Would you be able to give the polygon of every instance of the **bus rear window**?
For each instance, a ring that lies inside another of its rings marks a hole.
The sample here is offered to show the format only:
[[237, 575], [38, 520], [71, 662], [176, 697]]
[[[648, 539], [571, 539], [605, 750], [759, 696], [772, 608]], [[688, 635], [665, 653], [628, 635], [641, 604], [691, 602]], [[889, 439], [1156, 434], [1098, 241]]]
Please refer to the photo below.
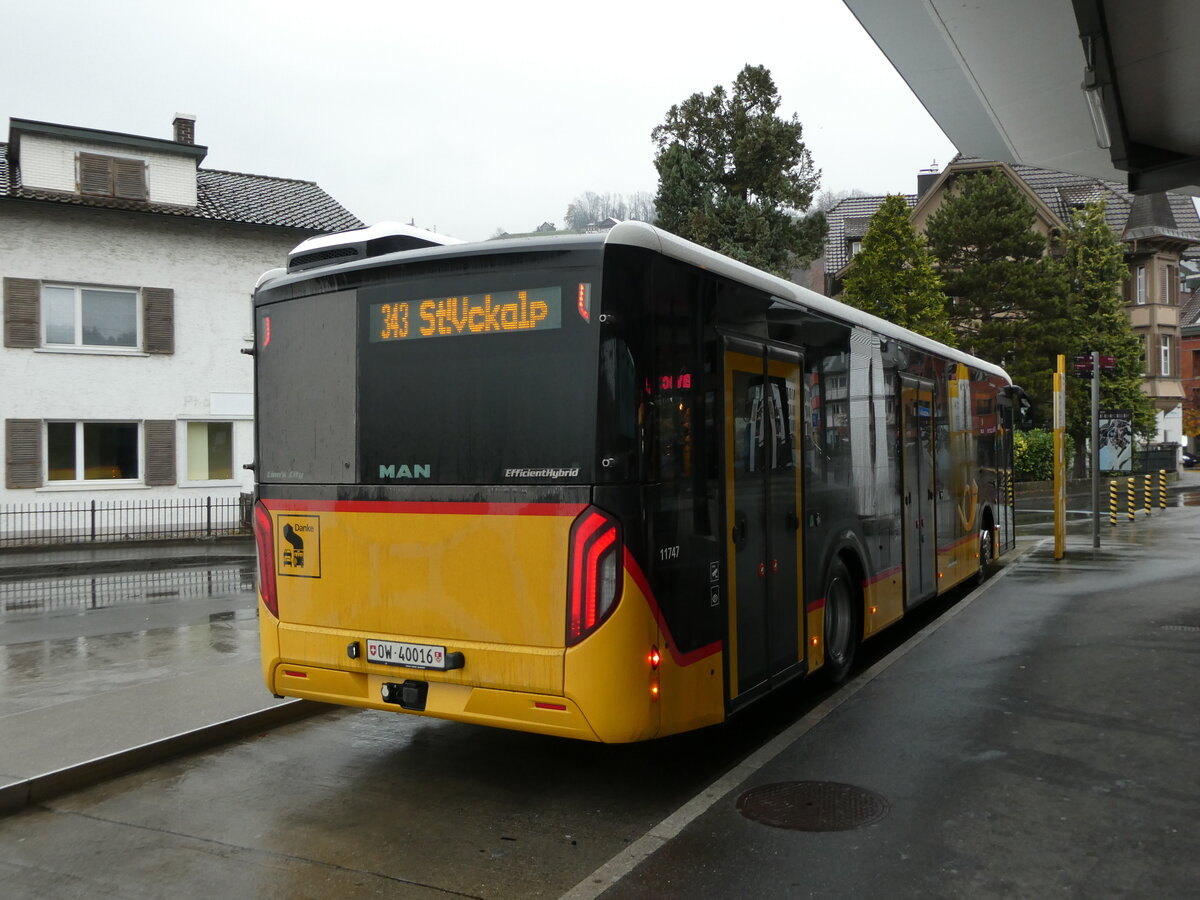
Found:
[[358, 387], [359, 458], [362, 484], [421, 484], [581, 483], [593, 479], [599, 326], [590, 312], [599, 288], [599, 269], [575, 267], [488, 267], [479, 270], [405, 280], [359, 290]]

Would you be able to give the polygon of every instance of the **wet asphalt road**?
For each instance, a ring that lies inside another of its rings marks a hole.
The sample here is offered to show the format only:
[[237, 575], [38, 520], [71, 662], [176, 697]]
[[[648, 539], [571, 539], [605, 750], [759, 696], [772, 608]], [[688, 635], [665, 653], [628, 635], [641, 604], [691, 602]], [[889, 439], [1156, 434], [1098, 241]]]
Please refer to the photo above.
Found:
[[[1090, 549], [1090, 524], [1073, 525], [1067, 561], [1055, 563], [1043, 548], [1021, 561], [974, 600], [930, 606], [867, 648], [863, 679], [831, 697], [813, 685], [794, 685], [725, 726], [645, 745], [606, 747], [388, 714], [343, 710], [127, 776], [0, 820], [0, 895], [54, 897], [553, 897], [577, 887], [575, 896], [650, 896], [1192, 897], [1200, 875], [1194, 852], [1195, 822], [1199, 820], [1200, 687], [1195, 676], [1200, 618], [1200, 515], [1187, 492], [1178, 511], [1105, 534], [1101, 551]], [[208, 593], [207, 578], [185, 572], [179, 590], [148, 581], [105, 607], [88, 608], [93, 585], [75, 585], [71, 601], [4, 611], [0, 700], [12, 702], [18, 686], [46, 702], [73, 688], [58, 672], [108, 671], [107, 679], [150, 679], [189, 660], [252, 659], [258, 650], [251, 593], [240, 589]], [[873, 790], [889, 802], [888, 815], [871, 826], [838, 832], [798, 832], [749, 821], [737, 811], [737, 798], [750, 786], [797, 780], [836, 781]], [[736, 781], [651, 853], [634, 851], [649, 832], [778, 734], [808, 728]], [[591, 874], [616, 860], [624, 876], [612, 884]], [[907, 652], [886, 670], [869, 668], [898, 646]], [[925, 625], [932, 633], [902, 644]]]
[[[339, 710], [204, 754], [197, 754], [56, 799], [0, 822], [0, 895], [52, 897], [199, 897], [451, 896], [510, 897], [559, 896], [820, 701], [828, 693], [811, 684], [793, 685], [738, 718], [736, 725], [636, 746], [608, 747], [383, 713]], [[0, 724], [26, 720], [30, 709], [50, 715], [89, 692], [108, 698], [164, 678], [257, 659], [254, 597], [234, 570], [181, 570], [48, 580], [44, 603], [23, 602], [4, 614], [0, 652]], [[937, 612], [931, 608], [868, 649], [876, 659]], [[93, 592], [110, 598], [104, 606], [93, 604]]]

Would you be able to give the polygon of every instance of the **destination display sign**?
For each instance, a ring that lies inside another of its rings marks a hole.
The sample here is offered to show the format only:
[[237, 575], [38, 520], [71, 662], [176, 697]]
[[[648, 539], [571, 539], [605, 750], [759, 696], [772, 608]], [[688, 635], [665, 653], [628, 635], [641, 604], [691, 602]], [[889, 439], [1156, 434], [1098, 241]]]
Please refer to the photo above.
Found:
[[381, 342], [422, 338], [511, 333], [557, 329], [561, 327], [561, 286], [546, 287], [494, 292], [482, 292], [477, 294], [380, 303], [370, 305], [370, 342]]

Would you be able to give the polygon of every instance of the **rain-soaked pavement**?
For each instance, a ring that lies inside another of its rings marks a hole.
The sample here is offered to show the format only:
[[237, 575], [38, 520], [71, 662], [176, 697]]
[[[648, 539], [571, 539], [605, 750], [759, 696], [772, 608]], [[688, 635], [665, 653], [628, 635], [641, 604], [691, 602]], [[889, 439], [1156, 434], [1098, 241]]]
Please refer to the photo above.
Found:
[[262, 686], [259, 668], [253, 556], [237, 562], [198, 566], [173, 563], [136, 570], [91, 574], [77, 570], [43, 577], [0, 577], [0, 786], [33, 777], [276, 704]]
[[0, 716], [74, 700], [207, 667], [258, 659], [253, 565], [61, 577], [0, 582]]
[[[0, 895], [58, 897], [367, 896], [590, 897], [710, 896], [1085, 897], [1194, 897], [1200, 869], [1193, 845], [1200, 814], [1200, 678], [1200, 474], [1188, 473], [1170, 508], [1102, 532], [1102, 549], [1091, 549], [1089, 520], [1072, 522], [1066, 559], [1055, 562], [1036, 525], [1021, 528], [1026, 554], [967, 600], [917, 612], [910, 623], [865, 646], [868, 669], [830, 696], [798, 685], [723, 727], [636, 747], [602, 747], [381, 713], [343, 710], [52, 800], [0, 822]], [[3, 703], [17, 686], [38, 693], [29, 674], [65, 658], [76, 675], [46, 689], [32, 710], [0, 709], [0, 749], [37, 722], [76, 719], [42, 747], [48, 755], [81, 728], [104, 730], [96, 705], [136, 703], [147, 717], [169, 716], [185, 697], [211, 712], [264, 695], [257, 669], [253, 597], [241, 589], [211, 593], [186, 571], [177, 589], [154, 582], [128, 585], [141, 599], [88, 610], [91, 585], [77, 585], [69, 602], [3, 612]], [[751, 788], [800, 783], [848, 786], [883, 800], [882, 816], [844, 830], [769, 827], [746, 816], [738, 803]], [[72, 696], [94, 674], [108, 685], [89, 701]], [[11, 626], [26, 630], [9, 644]]]

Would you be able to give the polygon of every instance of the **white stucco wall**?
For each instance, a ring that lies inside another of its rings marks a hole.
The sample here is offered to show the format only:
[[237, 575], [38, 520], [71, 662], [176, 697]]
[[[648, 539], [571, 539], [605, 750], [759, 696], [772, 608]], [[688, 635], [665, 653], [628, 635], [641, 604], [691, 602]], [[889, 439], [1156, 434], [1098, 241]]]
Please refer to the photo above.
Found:
[[76, 153], [82, 152], [144, 160], [147, 164], [147, 186], [151, 202], [195, 207], [197, 203], [197, 162], [195, 158], [180, 155], [119, 148], [106, 144], [75, 141], [49, 136], [25, 134], [20, 137], [21, 181], [25, 187], [75, 193], [77, 186]]
[[1167, 411], [1157, 411], [1157, 434], [1155, 440], [1164, 443], [1174, 443], [1186, 445], [1187, 439], [1183, 432], [1183, 425], [1182, 404]]
[[[0, 348], [0, 418], [139, 421], [163, 419], [176, 420], [176, 486], [52, 485], [22, 490], [0, 489], [0, 503], [34, 503], [129, 497], [139, 499], [205, 495], [233, 497], [252, 488], [252, 473], [241, 466], [252, 461], [252, 359], [239, 351], [252, 346], [251, 294], [258, 275], [285, 262], [287, 252], [308, 234], [237, 226], [163, 216], [87, 209], [41, 203], [1, 203], [0, 208], [0, 276], [95, 285], [170, 288], [174, 290], [174, 355], [149, 355]], [[188, 484], [186, 455], [188, 421], [234, 421], [234, 481]]]

